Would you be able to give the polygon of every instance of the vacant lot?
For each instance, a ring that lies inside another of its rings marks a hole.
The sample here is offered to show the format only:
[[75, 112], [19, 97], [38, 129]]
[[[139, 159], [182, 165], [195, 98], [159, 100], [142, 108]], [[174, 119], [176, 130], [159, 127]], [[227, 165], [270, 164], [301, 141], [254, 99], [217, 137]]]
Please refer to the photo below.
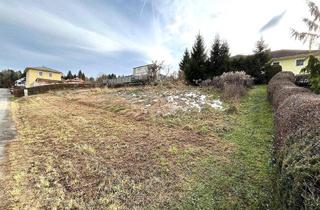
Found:
[[7, 175], [2, 179], [1, 208], [33, 209], [107, 209], [171, 209], [254, 208], [265, 208], [271, 205], [272, 189], [271, 146], [273, 132], [271, 111], [266, 98], [266, 88], [261, 86], [250, 90], [249, 95], [236, 105], [219, 101], [219, 94], [211, 90], [186, 87], [182, 86], [174, 89], [157, 87], [118, 89], [102, 89], [74, 91], [63, 91], [22, 98], [13, 102], [12, 107], [18, 133], [17, 139], [9, 144], [6, 150], [6, 162], [2, 165]]

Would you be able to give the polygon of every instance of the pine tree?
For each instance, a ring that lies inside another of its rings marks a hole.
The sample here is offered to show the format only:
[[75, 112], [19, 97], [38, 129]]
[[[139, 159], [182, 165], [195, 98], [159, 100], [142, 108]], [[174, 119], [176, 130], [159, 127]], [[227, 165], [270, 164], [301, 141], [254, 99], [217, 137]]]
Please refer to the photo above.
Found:
[[193, 85], [197, 85], [197, 81], [205, 79], [205, 73], [207, 61], [207, 55], [206, 55], [204, 42], [202, 37], [199, 33], [199, 35], [197, 35], [195, 43], [192, 49], [191, 54], [190, 65], [187, 65], [187, 68], [184, 69], [185, 78], [187, 82]]
[[230, 71], [230, 57], [229, 46], [227, 42], [225, 41], [224, 41], [221, 46], [220, 48], [220, 52], [221, 64], [219, 75], [224, 74], [222, 73], [226, 72]]
[[219, 65], [218, 59], [219, 61], [220, 47], [220, 40], [218, 36], [217, 35], [213, 44], [210, 52], [210, 56], [206, 73], [207, 78], [211, 78], [215, 76], [219, 75], [218, 69]]
[[85, 82], [86, 78], [86, 77], [84, 73], [80, 70], [79, 70], [78, 74], [78, 78], [84, 80]]
[[219, 76], [225, 72], [229, 71], [230, 56], [229, 51], [229, 47], [227, 43], [228, 42], [225, 42], [221, 43], [221, 39], [217, 36], [212, 47], [210, 52], [210, 56], [206, 73], [207, 78], [211, 78], [215, 76]]
[[73, 75], [71, 71], [68, 71], [66, 78], [67, 79], [72, 79], [73, 77]]
[[188, 69], [188, 65], [190, 64], [191, 57], [190, 59], [190, 54], [188, 50], [189, 49], [186, 49], [183, 56], [182, 60], [179, 64], [180, 70], [179, 68], [178, 76], [180, 79], [184, 79], [184, 72], [187, 67]]
[[183, 71], [184, 71], [185, 68], [188, 63], [190, 63], [190, 55], [188, 49], [186, 49], [184, 53], [182, 61], [179, 63], [180, 70]]
[[269, 68], [268, 64], [271, 58], [270, 55], [270, 51], [265, 43], [265, 42], [262, 37], [256, 44], [256, 48], [254, 50], [253, 63], [253, 67], [251, 70], [251, 72], [247, 72], [252, 76], [255, 77], [256, 82], [259, 83], [265, 83], [266, 79], [266, 72], [267, 68]]
[[82, 71], [80, 69], [78, 73], [78, 78], [81, 79], [82, 79], [83, 75], [82, 76]]

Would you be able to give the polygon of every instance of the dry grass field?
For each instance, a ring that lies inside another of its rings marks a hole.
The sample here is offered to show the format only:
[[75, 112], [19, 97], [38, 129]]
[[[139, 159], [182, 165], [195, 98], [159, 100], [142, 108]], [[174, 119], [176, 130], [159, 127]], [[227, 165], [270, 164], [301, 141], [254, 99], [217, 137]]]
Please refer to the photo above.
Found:
[[[266, 100], [265, 87], [254, 88], [242, 102], [235, 104], [219, 101], [219, 94], [212, 90], [186, 87], [182, 86], [173, 89], [156, 87], [108, 89], [74, 90], [54, 92], [17, 99], [12, 102], [12, 110], [18, 133], [17, 138], [6, 147], [6, 161], [1, 165], [6, 174], [1, 181], [0, 205], [2, 209], [180, 209], [194, 209], [258, 207], [269, 205], [263, 202], [269, 199], [272, 179], [270, 170], [272, 131], [272, 119], [271, 110]], [[242, 129], [256, 129], [246, 137]]]

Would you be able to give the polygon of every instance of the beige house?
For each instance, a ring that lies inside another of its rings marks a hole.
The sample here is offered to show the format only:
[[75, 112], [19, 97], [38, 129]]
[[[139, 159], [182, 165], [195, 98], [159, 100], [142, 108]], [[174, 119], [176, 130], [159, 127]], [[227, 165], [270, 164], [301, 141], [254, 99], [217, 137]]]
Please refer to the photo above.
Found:
[[28, 67], [25, 69], [26, 75], [26, 86], [27, 88], [37, 86], [52, 84], [61, 83], [62, 81], [62, 79], [63, 73], [59, 71], [45, 67]]
[[306, 50], [279, 50], [277, 51], [273, 51], [271, 52], [272, 60], [272, 64], [276, 64], [281, 66], [282, 67], [282, 71], [290, 71], [294, 73], [295, 74], [300, 74], [300, 72], [303, 68], [307, 66], [310, 54], [318, 58], [319, 60], [320, 56], [320, 50], [310, 50], [312, 51]]

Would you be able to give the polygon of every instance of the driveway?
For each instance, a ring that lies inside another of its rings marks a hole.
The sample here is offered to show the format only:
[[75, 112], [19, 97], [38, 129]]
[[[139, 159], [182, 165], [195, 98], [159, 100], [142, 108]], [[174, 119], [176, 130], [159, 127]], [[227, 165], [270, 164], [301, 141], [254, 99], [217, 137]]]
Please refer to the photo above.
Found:
[[8, 89], [4, 89], [0, 88], [0, 160], [2, 160], [4, 155], [4, 148], [6, 144], [9, 140], [13, 139], [15, 135], [15, 132], [11, 123], [9, 108], [9, 101], [10, 93]]

